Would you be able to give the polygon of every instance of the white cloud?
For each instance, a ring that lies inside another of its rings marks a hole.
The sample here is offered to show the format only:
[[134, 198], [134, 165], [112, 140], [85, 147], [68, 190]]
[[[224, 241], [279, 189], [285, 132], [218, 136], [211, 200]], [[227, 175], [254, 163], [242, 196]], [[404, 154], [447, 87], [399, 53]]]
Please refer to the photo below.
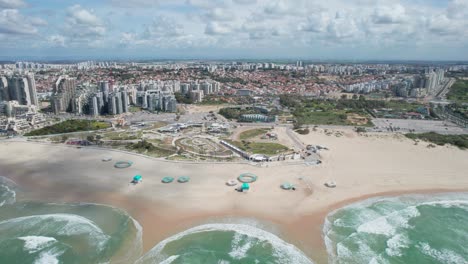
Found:
[[331, 19], [330, 14], [329, 14], [325, 12], [321, 12], [312, 15], [307, 18], [307, 21], [299, 25], [299, 30], [313, 32], [317, 33], [321, 33], [326, 32], [326, 31]]
[[61, 35], [53, 35], [48, 37], [48, 42], [54, 47], [65, 47], [66, 45], [65, 41], [65, 37]]
[[3, 10], [0, 10], [0, 33], [3, 34], [13, 34], [11, 35], [20, 34], [27, 35], [36, 34], [39, 30], [34, 26], [37, 25], [37, 19], [34, 24], [30, 19], [22, 15], [18, 10], [14, 9], [7, 9]]
[[150, 39], [165, 37], [178, 36], [183, 34], [183, 27], [173, 19], [163, 16], [160, 16], [153, 18], [152, 23], [145, 28], [144, 35], [145, 38]]
[[438, 35], [444, 36], [455, 35], [463, 36], [467, 29], [462, 25], [458, 24], [454, 21], [450, 19], [445, 15], [438, 15], [430, 18], [428, 28], [430, 32], [435, 34]]
[[468, 1], [464, 0], [452, 0], [448, 5], [447, 12], [447, 16], [451, 18], [466, 19], [468, 18]]
[[[134, 47], [155, 48], [163, 47], [169, 49], [173, 48], [204, 47], [232, 52], [243, 49], [265, 49], [266, 54], [271, 46], [271, 53], [275, 55], [275, 50], [316, 50], [325, 49], [329, 46], [338, 47], [344, 52], [353, 48], [381, 50], [385, 53], [384, 47], [406, 46], [407, 50], [438, 46], [442, 48], [456, 45], [466, 50], [468, 46], [468, 0], [449, 0], [446, 6], [427, 3], [423, 0], [346, 0], [150, 0], [118, 0], [94, 1], [71, 6], [64, 11], [59, 9], [53, 9], [55, 16], [31, 17], [29, 14], [44, 14], [40, 3], [30, 1], [31, 5], [25, 4], [25, 0], [0, 0], [0, 33], [2, 37], [0, 48], [21, 38], [30, 40], [41, 38], [40, 43], [53, 46], [65, 46], [71, 49], [90, 46], [128, 48]], [[24, 15], [26, 11], [19, 12], [17, 8], [26, 8], [28, 16]]]
[[71, 16], [68, 18], [71, 23], [76, 24], [82, 25], [97, 26], [101, 25], [101, 22], [99, 18], [95, 15], [89, 11], [83, 8], [79, 5], [75, 5], [68, 8], [68, 14]]
[[100, 37], [104, 36], [107, 30], [106, 26], [104, 24], [99, 17], [90, 11], [84, 8], [79, 5], [75, 5], [67, 8], [67, 17], [64, 29], [64, 34], [72, 38], [79, 39], [90, 37]]
[[205, 30], [205, 34], [212, 35], [223, 35], [228, 34], [233, 32], [233, 30], [228, 24], [224, 23], [215, 22], [211, 22], [207, 24]]
[[216, 7], [207, 12], [207, 14], [203, 17], [208, 21], [231, 21], [235, 19], [236, 17], [233, 11], [231, 10], [224, 9], [222, 8], [218, 8]]
[[372, 21], [377, 24], [397, 24], [404, 23], [407, 19], [406, 11], [404, 7], [402, 5], [398, 4], [397, 5], [391, 6], [381, 6], [375, 9], [373, 14], [372, 17]]
[[16, 9], [25, 7], [28, 5], [22, 0], [0, 0], [0, 9]]

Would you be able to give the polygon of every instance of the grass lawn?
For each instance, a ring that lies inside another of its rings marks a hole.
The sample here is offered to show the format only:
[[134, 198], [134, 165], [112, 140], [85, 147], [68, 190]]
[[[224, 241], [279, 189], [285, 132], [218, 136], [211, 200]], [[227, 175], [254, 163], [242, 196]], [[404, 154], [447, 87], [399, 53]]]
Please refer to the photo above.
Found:
[[316, 111], [304, 111], [297, 115], [296, 117], [305, 124], [312, 124], [335, 125], [349, 125], [347, 121], [347, 117], [346, 113], [337, 111], [324, 111], [320, 112]]
[[159, 146], [155, 146], [154, 144], [147, 141], [141, 141], [137, 143], [133, 143], [126, 145], [127, 149], [138, 153], [154, 157], [165, 157], [173, 154], [177, 151], [174, 149], [168, 149], [160, 148]]
[[266, 128], [260, 128], [258, 129], [254, 129], [245, 131], [241, 133], [240, 134], [239, 136], [240, 140], [244, 140], [259, 136], [260, 135], [262, 135], [268, 132], [270, 130]]
[[112, 133], [107, 133], [103, 135], [103, 139], [106, 140], [135, 140], [141, 138], [141, 134], [139, 137], [139, 135], [135, 133], [119, 132], [110, 132]]
[[450, 89], [450, 90], [447, 94], [447, 98], [458, 103], [468, 103], [468, 81], [464, 80], [458, 80]]
[[66, 120], [66, 121], [39, 129], [30, 132], [25, 134], [25, 136], [36, 136], [45, 135], [58, 134], [75, 132], [84, 131], [98, 130], [108, 128], [110, 127], [110, 123], [98, 121], [88, 120]]
[[283, 145], [276, 143], [250, 142], [242, 141], [244, 142], [234, 141], [227, 141], [230, 143], [236, 146], [245, 151], [247, 151], [255, 154], [274, 155], [287, 151], [289, 148]]

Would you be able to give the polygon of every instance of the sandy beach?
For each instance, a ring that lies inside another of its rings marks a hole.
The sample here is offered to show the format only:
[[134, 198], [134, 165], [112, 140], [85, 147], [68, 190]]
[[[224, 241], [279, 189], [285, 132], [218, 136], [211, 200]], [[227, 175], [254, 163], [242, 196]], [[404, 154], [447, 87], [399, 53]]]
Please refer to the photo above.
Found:
[[[60, 145], [51, 145], [26, 142], [0, 141], [0, 175], [8, 177], [17, 183], [26, 194], [25, 199], [37, 199], [53, 202], [84, 202], [108, 204], [125, 209], [143, 226], [145, 252], [163, 239], [183, 230], [214, 218], [225, 217], [241, 217], [254, 218], [271, 224], [277, 227], [282, 238], [298, 247], [317, 263], [326, 263], [326, 254], [321, 236], [324, 217], [331, 211], [351, 202], [377, 195], [393, 195], [405, 193], [468, 191], [468, 152], [452, 147], [427, 148], [427, 143], [416, 144], [402, 136], [387, 134], [361, 136], [349, 130], [342, 130], [342, 136], [327, 135], [321, 130], [298, 138], [306, 144], [319, 144], [330, 149], [321, 153], [323, 163], [319, 166], [291, 165], [260, 167], [247, 164], [193, 164], [162, 161], [104, 149], [86, 148], [79, 149]], [[248, 194], [235, 192], [232, 188], [225, 185], [226, 181], [247, 171], [258, 175], [259, 179]], [[115, 169], [112, 162], [100, 161], [104, 156], [112, 156], [114, 160], [129, 160], [135, 162], [132, 167], [125, 169]], [[163, 176], [190, 176], [191, 181], [185, 184], [173, 183], [165, 185], [160, 182]], [[291, 182], [299, 188], [295, 191], [284, 191], [278, 187], [284, 182]], [[143, 183], [133, 186], [128, 183], [135, 174], [143, 175]], [[332, 189], [325, 187], [324, 183], [329, 180], [335, 180], [338, 186]]]

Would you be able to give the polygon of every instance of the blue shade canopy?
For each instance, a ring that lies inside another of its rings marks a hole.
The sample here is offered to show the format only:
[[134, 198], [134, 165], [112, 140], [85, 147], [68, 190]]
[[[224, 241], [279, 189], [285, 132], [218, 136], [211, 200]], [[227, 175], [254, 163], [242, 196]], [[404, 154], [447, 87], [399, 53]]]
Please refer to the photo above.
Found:
[[142, 180], [142, 176], [141, 175], [137, 175], [133, 177], [134, 182], [135, 181], [139, 181]]

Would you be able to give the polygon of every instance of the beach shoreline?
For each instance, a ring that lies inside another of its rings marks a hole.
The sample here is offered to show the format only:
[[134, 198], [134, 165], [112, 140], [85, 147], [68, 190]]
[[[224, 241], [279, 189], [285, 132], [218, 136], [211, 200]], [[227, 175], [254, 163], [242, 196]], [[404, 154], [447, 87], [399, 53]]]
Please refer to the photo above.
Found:
[[[0, 142], [0, 174], [16, 182], [26, 194], [18, 199], [39, 200], [49, 202], [78, 202], [108, 204], [125, 210], [143, 226], [144, 253], [162, 240], [188, 228], [218, 219], [254, 219], [278, 228], [279, 236], [287, 242], [295, 245], [316, 263], [327, 263], [327, 255], [322, 237], [324, 219], [331, 212], [346, 205], [372, 197], [454, 192], [468, 192], [468, 179], [463, 175], [468, 169], [468, 152], [449, 147], [437, 147], [438, 152], [423, 146], [415, 146], [408, 140], [385, 138], [348, 137], [336, 138], [317, 133], [300, 137], [303, 142], [325, 145], [331, 150], [322, 154], [324, 163], [319, 166], [279, 166], [263, 168], [246, 164], [197, 164], [167, 163], [130, 154], [113, 152], [105, 149], [67, 148], [23, 142]], [[243, 172], [251, 172], [259, 176], [258, 182], [252, 184], [252, 191], [246, 194], [236, 192], [225, 184], [227, 179], [236, 177]], [[115, 160], [132, 160], [135, 164], [127, 169], [115, 169], [112, 162], [108, 163], [101, 161], [102, 157], [111, 154]], [[192, 181], [185, 184], [173, 183], [166, 186], [159, 182], [163, 176], [176, 176], [189, 175]], [[298, 191], [283, 191], [278, 186], [285, 181], [291, 182], [297, 186]], [[143, 174], [144, 183], [134, 186], [129, 183], [133, 174]], [[336, 180], [338, 187], [330, 190], [322, 185], [329, 179]]]

